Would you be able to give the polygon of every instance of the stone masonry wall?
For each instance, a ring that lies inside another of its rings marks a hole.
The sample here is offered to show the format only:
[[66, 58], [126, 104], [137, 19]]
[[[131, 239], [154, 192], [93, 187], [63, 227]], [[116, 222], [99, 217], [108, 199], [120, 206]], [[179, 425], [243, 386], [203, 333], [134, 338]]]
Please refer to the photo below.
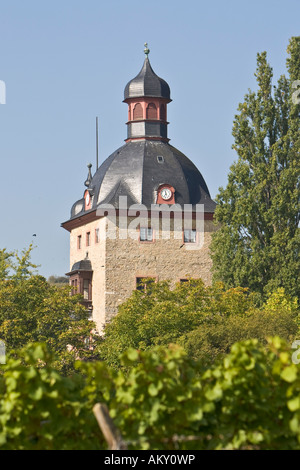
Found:
[[173, 231], [170, 239], [162, 239], [162, 233], [160, 229], [159, 234], [159, 238], [152, 242], [142, 242], [129, 238], [122, 240], [117, 236], [115, 240], [107, 239], [106, 244], [106, 288], [109, 293], [106, 298], [106, 308], [105, 317], [108, 322], [117, 312], [118, 306], [128, 298], [136, 287], [136, 277], [153, 277], [157, 280], [170, 280], [172, 286], [181, 279], [192, 278], [202, 279], [206, 285], [210, 284], [212, 279], [211, 272], [212, 262], [209, 253], [209, 248], [212, 233], [217, 229], [212, 221], [205, 221], [204, 232], [204, 245], [198, 250], [188, 250], [183, 241], [182, 231], [177, 235], [181, 237], [175, 240]]
[[[192, 250], [187, 249], [188, 245], [184, 244], [182, 230], [177, 231], [171, 223], [171, 230], [170, 239], [162, 239], [162, 229], [154, 231], [154, 242], [140, 242], [139, 239], [134, 240], [129, 236], [125, 239], [120, 239], [119, 220], [114, 224], [109, 225], [111, 230], [104, 236], [107, 219], [106, 217], [72, 230], [70, 238], [70, 270], [74, 263], [85, 258], [87, 252], [92, 265], [93, 273], [92, 288], [93, 318], [100, 334], [104, 324], [117, 314], [118, 306], [128, 298], [136, 287], [136, 277], [152, 277], [158, 280], [170, 280], [172, 286], [181, 279], [192, 278], [201, 278], [207, 286], [211, 283], [211, 271], [212, 263], [209, 253], [209, 248], [212, 233], [217, 229], [212, 221], [204, 221], [204, 243], [200, 249]], [[95, 229], [100, 228], [101, 240], [96, 244], [95, 237]], [[91, 233], [90, 246], [86, 246], [86, 232]], [[78, 249], [77, 244], [79, 234], [82, 238], [82, 248]], [[127, 218], [127, 224], [133, 223], [134, 218]], [[173, 238], [175, 233], [178, 238]]]

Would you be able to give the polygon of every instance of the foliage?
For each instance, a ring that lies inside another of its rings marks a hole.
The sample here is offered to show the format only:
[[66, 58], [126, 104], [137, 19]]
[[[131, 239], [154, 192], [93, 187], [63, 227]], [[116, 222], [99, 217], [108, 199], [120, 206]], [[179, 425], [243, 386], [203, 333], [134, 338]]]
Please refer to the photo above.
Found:
[[79, 302], [81, 296], [70, 296], [70, 287], [62, 288], [51, 286], [42, 276], [33, 276], [20, 282], [10, 280], [0, 283], [0, 338], [5, 342], [7, 351], [20, 348], [31, 342], [44, 342], [59, 355], [59, 361], [57, 367], [66, 373], [72, 369], [74, 360], [79, 356], [83, 358], [93, 357], [92, 352], [86, 344], [86, 338], [91, 338], [91, 331], [94, 325], [88, 319], [88, 314], [85, 308]]
[[222, 357], [229, 352], [232, 345], [239, 341], [256, 338], [262, 344], [267, 344], [267, 338], [275, 334], [279, 334], [291, 344], [297, 335], [298, 327], [297, 316], [293, 315], [288, 311], [276, 311], [271, 313], [261, 310], [253, 310], [251, 314], [243, 315], [233, 315], [224, 319], [224, 316], [218, 316], [212, 321], [208, 321], [204, 325], [193, 330], [178, 338], [178, 344], [181, 344], [190, 357], [201, 360], [203, 364], [210, 365], [218, 358]]
[[13, 255], [13, 253], [11, 252], [7, 252], [7, 250], [5, 249], [1, 249], [0, 252], [0, 281], [7, 279], [7, 278], [9, 274], [9, 270], [11, 266], [11, 259]]
[[17, 251], [11, 252], [7, 252], [6, 248], [0, 250], [0, 281], [12, 279], [16, 281], [20, 281], [29, 277], [34, 274], [35, 274], [37, 266], [31, 262], [31, 253], [33, 249], [33, 245], [31, 243], [29, 247], [22, 250], [21, 255]]
[[39, 267], [31, 262], [31, 253], [33, 249], [33, 245], [31, 243], [27, 249], [23, 249], [20, 256], [17, 250], [13, 255], [16, 261], [12, 261], [10, 266], [14, 273], [9, 277], [16, 281], [21, 281], [28, 278], [36, 273], [36, 268]]
[[0, 269], [4, 277], [0, 282], [0, 339], [5, 343], [7, 351], [24, 347], [29, 342], [45, 342], [58, 356], [56, 367], [65, 373], [72, 371], [74, 362], [78, 357], [84, 358], [93, 358], [93, 353], [86, 340], [95, 339], [91, 332], [94, 327], [85, 308], [80, 302], [81, 296], [77, 295], [71, 296], [69, 286], [62, 288], [55, 285], [51, 285], [41, 276], [33, 274], [32, 269], [36, 267], [30, 261], [31, 246], [20, 255], [1, 251], [0, 264]]
[[4, 369], [4, 373], [0, 378], [0, 388], [1, 392], [0, 405], [0, 449], [17, 450], [50, 450], [57, 449], [61, 450], [100, 449], [104, 446], [103, 438], [92, 415], [88, 400], [81, 395], [81, 389], [84, 384], [82, 376], [63, 377], [53, 366], [58, 362], [53, 357], [46, 345], [36, 343], [27, 345], [17, 356], [8, 360]]
[[280, 314], [283, 311], [292, 314], [297, 311], [299, 307], [298, 305], [298, 301], [296, 297], [292, 298], [291, 296], [287, 296], [283, 288], [278, 288], [276, 291], [269, 295], [264, 307], [264, 310], [268, 312], [276, 312]]
[[245, 96], [244, 102], [239, 105], [233, 126], [234, 147], [239, 159], [231, 166], [226, 188], [220, 188], [216, 201], [217, 205], [215, 219], [221, 228], [213, 235], [212, 251], [214, 279], [225, 283], [225, 287], [243, 286], [260, 293], [265, 298], [266, 294], [280, 287], [284, 288], [289, 295], [300, 297], [300, 249], [300, 189], [299, 182], [300, 168], [299, 164], [300, 152], [300, 104], [293, 100], [293, 83], [300, 78], [300, 37], [293, 37], [290, 41], [287, 61], [288, 77], [281, 76], [276, 86], [272, 86], [272, 70], [267, 61], [266, 51], [257, 55], [257, 63], [256, 78], [258, 87], [257, 92], [249, 91]]
[[207, 369], [203, 369], [201, 363], [192, 361], [180, 347], [171, 344], [168, 348], [159, 347], [143, 352], [130, 348], [122, 355], [122, 360], [129, 369], [129, 373], [111, 370], [102, 362], [80, 362], [76, 365], [80, 373], [66, 378], [53, 368], [53, 360], [45, 345], [34, 344], [19, 352], [19, 359], [10, 358], [0, 378], [0, 449], [84, 449], [89, 450], [106, 448], [92, 412], [93, 405], [98, 402], [106, 402], [115, 423], [131, 449], [271, 449], [275, 450], [300, 449], [300, 369], [292, 360], [290, 348], [278, 337], [269, 339], [267, 348], [259, 344], [256, 339], [234, 344], [222, 361], [217, 362]]
[[51, 284], [60, 285], [64, 286], [63, 285], [69, 284], [69, 278], [66, 276], [57, 276], [51, 275], [50, 277], [49, 275], [48, 282]]
[[116, 368], [120, 367], [119, 355], [129, 347], [144, 350], [150, 349], [156, 345], [167, 345], [172, 342], [179, 344], [195, 359], [200, 359], [206, 364], [210, 364], [216, 357], [228, 353], [233, 343], [246, 339], [255, 338], [259, 339], [262, 343], [266, 343], [266, 337], [278, 335], [291, 342], [297, 333], [298, 329], [298, 310], [295, 299], [286, 296], [282, 290], [274, 293], [263, 307], [257, 308], [256, 299], [246, 288], [233, 288], [226, 290], [222, 284], [216, 284], [211, 287], [205, 287], [202, 280], [191, 280], [186, 283], [179, 284], [172, 290], [168, 282], [158, 282], [151, 287], [151, 292], [146, 293], [135, 291], [129, 299], [120, 306], [118, 315], [105, 327], [104, 336], [99, 344], [99, 354], [108, 364]]

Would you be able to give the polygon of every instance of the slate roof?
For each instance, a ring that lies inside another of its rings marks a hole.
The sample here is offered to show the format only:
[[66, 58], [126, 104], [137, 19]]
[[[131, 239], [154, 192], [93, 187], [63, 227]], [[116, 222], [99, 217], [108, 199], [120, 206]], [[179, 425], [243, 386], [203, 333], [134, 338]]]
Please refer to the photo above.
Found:
[[164, 80], [156, 75], [151, 66], [148, 58], [146, 58], [142, 68], [138, 75], [127, 84], [124, 91], [124, 100], [129, 98], [142, 97], [156, 97], [165, 98], [170, 101], [170, 89], [168, 83]]
[[[196, 204], [204, 204], [204, 212], [214, 213], [216, 204], [211, 198], [205, 181], [198, 169], [185, 155], [165, 141], [151, 137], [144, 140], [129, 140], [106, 159], [93, 176], [89, 166], [89, 174], [85, 183], [92, 197], [92, 207], [86, 212], [83, 198], [76, 202], [71, 209], [71, 220], [95, 210], [102, 204], [109, 204], [119, 209], [119, 196], [127, 196], [127, 207], [136, 204], [142, 204], [150, 210], [152, 205], [157, 203], [157, 190], [160, 185], [167, 184], [175, 187], [175, 203], [180, 205], [189, 204], [196, 206]], [[154, 97], [163, 98], [170, 102], [170, 88], [166, 81], [157, 76], [151, 66], [147, 56], [142, 68], [138, 75], [126, 85], [124, 92], [124, 101], [131, 98], [144, 97]], [[148, 48], [145, 53], [149, 53]]]
[[[150, 210], [152, 204], [156, 204], [157, 192], [158, 187], [163, 184], [169, 184], [175, 188], [175, 203], [182, 205], [187, 204], [204, 204], [204, 212], [214, 212], [216, 204], [211, 198], [205, 181], [198, 169], [184, 154], [168, 143], [151, 140], [130, 141], [118, 149], [106, 159], [93, 176], [89, 188], [92, 193], [92, 206], [90, 210], [95, 210], [101, 204], [110, 204], [117, 208], [119, 203], [119, 196], [127, 196], [127, 203], [128, 207], [133, 204], [143, 204]], [[74, 204], [71, 211], [71, 219], [85, 214], [83, 198]]]
[[91, 262], [89, 259], [86, 258], [82, 260], [75, 263], [72, 267], [71, 272], [78, 271], [92, 271], [92, 267]]

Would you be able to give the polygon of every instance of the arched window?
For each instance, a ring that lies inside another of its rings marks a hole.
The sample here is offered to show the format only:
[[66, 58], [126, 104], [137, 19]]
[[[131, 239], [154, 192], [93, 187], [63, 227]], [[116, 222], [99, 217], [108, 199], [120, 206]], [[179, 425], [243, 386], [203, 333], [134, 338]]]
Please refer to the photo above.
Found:
[[133, 120], [143, 119], [143, 111], [142, 107], [140, 103], [138, 103], [134, 106], [133, 113]]
[[149, 103], [146, 114], [147, 119], [157, 119], [157, 109], [155, 104], [153, 103]]
[[166, 119], [166, 106], [163, 104], [161, 104], [160, 109], [160, 119], [165, 121]]

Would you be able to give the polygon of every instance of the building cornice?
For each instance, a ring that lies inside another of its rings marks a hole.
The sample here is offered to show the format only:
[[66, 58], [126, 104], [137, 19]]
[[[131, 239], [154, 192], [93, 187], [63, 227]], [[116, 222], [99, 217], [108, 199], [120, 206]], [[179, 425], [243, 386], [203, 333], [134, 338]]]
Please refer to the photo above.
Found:
[[[95, 221], [104, 217], [103, 215], [101, 216], [97, 215], [97, 210], [94, 210], [87, 213], [62, 223], [61, 226], [65, 229], [70, 232], [74, 229], [90, 223]], [[139, 211], [137, 210], [135, 215], [133, 216], [131, 209], [127, 210], [122, 210], [116, 209], [115, 214], [117, 217], [137, 217], [141, 216], [151, 218], [152, 211]], [[204, 212], [204, 221], [213, 221], [214, 217], [214, 213], [210, 212]], [[195, 220], [196, 218], [196, 211], [192, 211], [192, 219]], [[174, 213], [172, 210], [170, 213], [170, 219], [174, 218]], [[162, 211], [158, 211], [160, 218], [162, 214]], [[127, 214], [131, 211], [130, 215]], [[157, 211], [153, 211], [154, 213]]]

